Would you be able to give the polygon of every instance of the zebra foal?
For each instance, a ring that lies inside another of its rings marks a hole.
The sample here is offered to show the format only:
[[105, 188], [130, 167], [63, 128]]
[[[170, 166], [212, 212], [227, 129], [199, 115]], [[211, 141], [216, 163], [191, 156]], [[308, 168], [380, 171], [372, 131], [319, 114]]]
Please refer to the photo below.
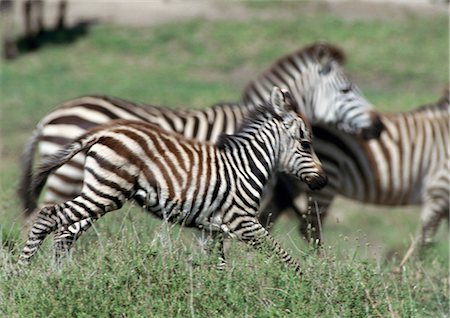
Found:
[[[41, 191], [49, 174], [67, 161], [80, 151], [87, 150], [87, 157], [84, 166], [84, 180], [81, 193], [73, 199], [66, 202], [41, 208], [29, 234], [28, 240], [20, 257], [20, 263], [26, 263], [32, 258], [47, 235], [56, 230], [84, 220], [96, 220], [108, 212], [119, 209], [128, 199], [133, 199], [140, 205], [160, 218], [186, 226], [201, 228], [235, 238], [256, 246], [267, 245], [287, 264], [299, 271], [301, 266], [274, 240], [260, 223], [257, 217], [260, 199], [265, 186], [275, 171], [283, 171], [307, 183], [311, 189], [322, 188], [327, 182], [319, 161], [310, 145], [311, 139], [307, 120], [293, 111], [293, 104], [288, 93], [274, 86], [270, 101], [252, 112], [239, 131], [232, 135], [222, 135], [216, 145], [189, 140], [162, 130], [156, 126], [142, 122], [121, 120], [91, 130], [66, 147], [43, 166], [37, 175], [33, 189], [37, 195]], [[223, 261], [223, 248], [220, 256]], [[223, 243], [223, 237], [218, 239]]]

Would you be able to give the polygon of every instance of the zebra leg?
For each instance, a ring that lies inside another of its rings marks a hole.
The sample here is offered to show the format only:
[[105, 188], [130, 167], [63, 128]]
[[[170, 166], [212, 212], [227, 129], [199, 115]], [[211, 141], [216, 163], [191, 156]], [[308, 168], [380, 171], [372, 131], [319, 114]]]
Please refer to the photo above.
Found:
[[240, 222], [240, 227], [234, 231], [230, 230], [229, 234], [233, 237], [234, 236], [244, 242], [260, 250], [270, 251], [269, 257], [274, 253], [288, 266], [301, 274], [301, 268], [299, 263], [286, 251], [280, 245], [259, 222], [257, 219], [250, 219]]
[[[218, 262], [216, 266], [217, 270], [222, 270], [226, 267], [225, 250], [225, 241], [228, 237], [221, 227], [214, 224], [204, 221], [201, 225], [202, 230], [202, 234], [201, 243], [203, 251], [209, 255], [213, 255], [218, 257]], [[205, 242], [205, 235], [206, 237], [206, 244], [202, 242]]]
[[68, 227], [64, 227], [59, 229], [55, 232], [54, 239], [54, 247], [55, 259], [59, 260], [67, 255], [73, 245], [84, 232], [85, 232], [93, 225], [94, 219], [88, 218], [78, 222], [77, 222]]
[[222, 232], [214, 232], [213, 235], [213, 243], [212, 252], [217, 253], [217, 261], [216, 268], [219, 270], [224, 270], [226, 266], [225, 251], [225, 234]]
[[29, 233], [27, 242], [19, 258], [19, 264], [27, 264], [37, 251], [42, 243], [46, 236], [57, 228], [58, 224], [56, 215], [63, 207], [59, 205], [52, 206], [45, 206], [38, 211], [37, 217]]
[[115, 209], [119, 209], [123, 205], [123, 200], [117, 201], [112, 201], [103, 197], [85, 199], [81, 195], [74, 199], [57, 205], [43, 207], [39, 212], [36, 220], [31, 228], [27, 242], [20, 256], [19, 261], [22, 264], [28, 263], [37, 251], [47, 235], [54, 231], [58, 228], [71, 226], [73, 224], [90, 218], [97, 219], [106, 213]]
[[450, 192], [446, 189], [442, 188], [440, 189], [435, 189], [428, 191], [424, 205], [422, 206], [421, 217], [421, 227], [414, 241], [402, 260], [399, 266], [402, 267], [413, 254], [417, 251], [420, 257], [427, 245], [431, 244], [442, 219], [449, 218], [448, 212], [450, 208], [449, 203]]
[[448, 176], [444, 176], [435, 182], [437, 187], [428, 190], [426, 196], [425, 202], [421, 212], [421, 221], [422, 225], [419, 243], [423, 246], [432, 242], [439, 225], [442, 219], [447, 218], [450, 208], [450, 192]]
[[322, 225], [328, 213], [329, 207], [334, 197], [327, 195], [321, 191], [317, 192], [305, 191], [307, 192], [300, 192], [295, 198], [292, 203], [293, 211], [298, 215], [301, 220], [299, 230], [303, 239], [314, 246], [321, 247], [323, 242], [323, 236]]
[[434, 237], [440, 224], [441, 220], [447, 217], [448, 219], [448, 213], [449, 209], [447, 202], [447, 207], [441, 205], [437, 206], [434, 210], [428, 210], [427, 213], [421, 215], [422, 219], [422, 224], [419, 243], [421, 247], [423, 247], [432, 243]]
[[276, 221], [287, 209], [292, 209], [297, 216], [301, 219], [299, 231], [304, 240], [317, 246], [321, 246], [323, 241], [322, 236], [322, 229], [321, 224], [327, 215], [328, 209], [334, 197], [334, 193], [330, 186], [320, 192], [307, 190], [306, 186], [298, 182], [298, 180], [284, 174], [280, 174], [274, 187], [272, 199], [268, 203], [266, 207], [262, 206], [262, 212], [259, 217], [261, 224], [270, 229], [270, 225]]
[[276, 178], [275, 183], [271, 188], [270, 185], [266, 186], [262, 201], [260, 204], [260, 213], [258, 217], [259, 221], [264, 227], [270, 231], [271, 227], [282, 214], [291, 206], [291, 202], [293, 201], [293, 197], [289, 188], [290, 184], [287, 179], [282, 176]]

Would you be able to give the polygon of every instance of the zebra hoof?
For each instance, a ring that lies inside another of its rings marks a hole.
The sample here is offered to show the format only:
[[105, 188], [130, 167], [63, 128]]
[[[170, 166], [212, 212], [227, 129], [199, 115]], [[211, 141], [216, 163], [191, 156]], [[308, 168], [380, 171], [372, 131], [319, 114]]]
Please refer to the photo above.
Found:
[[401, 266], [395, 266], [391, 271], [393, 274], [400, 275], [403, 273], [403, 270]]

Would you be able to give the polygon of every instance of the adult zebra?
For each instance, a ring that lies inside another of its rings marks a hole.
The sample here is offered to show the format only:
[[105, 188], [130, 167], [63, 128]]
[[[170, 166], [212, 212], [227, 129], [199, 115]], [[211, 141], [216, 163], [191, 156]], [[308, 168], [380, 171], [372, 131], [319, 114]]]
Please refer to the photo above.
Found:
[[[266, 245], [286, 263], [299, 272], [301, 266], [275, 241], [258, 221], [258, 209], [265, 185], [275, 171], [283, 171], [306, 183], [313, 189], [321, 189], [327, 182], [320, 164], [311, 147], [311, 138], [307, 121], [295, 112], [289, 94], [275, 87], [272, 93], [270, 102], [255, 109], [234, 135], [221, 135], [217, 144], [196, 141], [166, 132], [157, 126], [139, 121], [120, 120], [96, 127], [71, 143], [45, 163], [37, 175], [33, 190], [37, 195], [41, 191], [49, 174], [81, 151], [86, 151], [86, 160], [83, 165], [84, 175], [83, 186], [79, 195], [69, 201], [41, 208], [20, 258], [21, 263], [29, 262], [47, 235], [61, 227], [68, 226], [84, 220], [95, 220], [112, 211], [117, 210], [129, 199], [133, 199], [141, 206], [160, 218], [187, 226], [202, 228], [238, 239], [255, 246]], [[225, 260], [222, 247], [220, 257], [222, 265]]]
[[[320, 222], [326, 217], [329, 207], [337, 194], [360, 202], [388, 206], [421, 205], [421, 228], [415, 240], [421, 246], [431, 242], [442, 219], [449, 218], [450, 186], [450, 118], [449, 91], [448, 89], [438, 102], [420, 107], [412, 111], [393, 114], [380, 114], [385, 128], [377, 140], [366, 140], [323, 125], [313, 126], [314, 141], [313, 145], [329, 179], [328, 186], [319, 192], [310, 192], [297, 182], [292, 182], [289, 177], [282, 175], [275, 188], [275, 195], [270, 208], [263, 210], [261, 222], [273, 222], [287, 208], [293, 208], [302, 219], [300, 230], [303, 236], [320, 243]], [[304, 198], [311, 198], [313, 203], [310, 211]], [[267, 209], [274, 214], [268, 215]], [[402, 266], [406, 259], [401, 262]]]
[[[343, 52], [330, 44], [316, 43], [293, 53], [279, 60], [271, 66], [250, 86], [249, 93], [244, 96], [245, 104], [219, 104], [203, 110], [177, 110], [135, 103], [107, 96], [87, 96], [68, 101], [55, 109], [39, 123], [25, 149], [22, 161], [22, 174], [19, 195], [29, 216], [36, 206], [35, 196], [29, 192], [35, 148], [40, 144], [40, 152], [43, 157], [51, 156], [63, 146], [81, 135], [89, 128], [116, 119], [129, 119], [140, 120], [156, 124], [168, 131], [174, 131], [187, 137], [215, 142], [221, 132], [230, 133], [234, 132], [244, 116], [253, 110], [255, 104], [265, 98], [258, 88], [264, 85], [269, 91], [268, 82], [281, 87], [288, 87], [298, 105], [298, 111], [306, 114], [315, 123], [325, 121], [349, 132], [360, 133], [367, 137], [377, 137], [381, 129], [379, 117], [360, 93], [358, 88], [346, 76], [342, 67], [345, 60]], [[85, 160], [84, 154], [80, 153], [52, 174], [48, 178], [45, 203], [65, 202], [79, 193], [83, 179], [82, 166]], [[68, 242], [75, 240], [80, 231], [89, 227], [88, 223], [74, 226], [59, 237], [66, 237]]]

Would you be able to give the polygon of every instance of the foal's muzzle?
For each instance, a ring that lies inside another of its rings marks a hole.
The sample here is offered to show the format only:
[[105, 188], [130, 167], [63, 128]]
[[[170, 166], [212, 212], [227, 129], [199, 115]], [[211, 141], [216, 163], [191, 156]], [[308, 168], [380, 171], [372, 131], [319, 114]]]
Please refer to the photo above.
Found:
[[328, 184], [328, 179], [326, 175], [323, 173], [321, 174], [315, 174], [306, 176], [304, 179], [305, 182], [311, 190], [317, 190], [321, 189], [326, 186], [327, 182]]

